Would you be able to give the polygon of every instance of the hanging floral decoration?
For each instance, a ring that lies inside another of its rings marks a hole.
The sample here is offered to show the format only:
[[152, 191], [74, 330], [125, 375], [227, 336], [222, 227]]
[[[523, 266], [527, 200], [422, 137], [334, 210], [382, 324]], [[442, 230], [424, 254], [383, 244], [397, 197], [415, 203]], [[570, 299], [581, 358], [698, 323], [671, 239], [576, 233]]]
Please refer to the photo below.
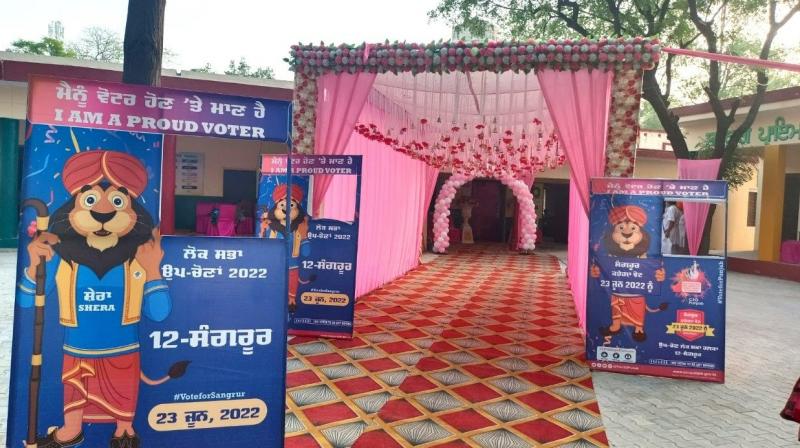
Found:
[[292, 46], [289, 58], [285, 59], [295, 72], [312, 75], [365, 72], [378, 73], [423, 72], [444, 73], [449, 72], [486, 71], [501, 72], [510, 70], [527, 72], [541, 69], [574, 70], [593, 68], [604, 70], [619, 69], [650, 69], [659, 61], [661, 47], [659, 39], [637, 37], [591, 40], [586, 38], [542, 41], [532, 39], [525, 41], [510, 40], [494, 41], [444, 41], [425, 44], [402, 42], [370, 44], [312, 45], [299, 44]]
[[566, 158], [554, 131], [546, 131], [539, 119], [533, 119], [525, 131], [515, 133], [512, 129], [500, 129], [495, 124], [453, 125], [443, 131], [441, 123], [432, 123], [426, 118], [420, 118], [413, 132], [408, 128], [380, 130], [377, 125], [360, 123], [355, 126], [356, 132], [371, 140], [383, 143], [397, 151], [439, 169], [449, 169], [454, 173], [472, 177], [476, 176], [498, 178], [506, 176], [517, 177], [523, 173], [557, 168], [565, 163]]

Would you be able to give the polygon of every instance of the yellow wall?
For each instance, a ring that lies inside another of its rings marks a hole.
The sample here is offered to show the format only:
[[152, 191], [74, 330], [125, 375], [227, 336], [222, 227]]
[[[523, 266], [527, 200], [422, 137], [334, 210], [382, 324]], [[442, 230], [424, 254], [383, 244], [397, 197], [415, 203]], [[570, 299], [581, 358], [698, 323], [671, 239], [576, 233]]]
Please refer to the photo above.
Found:
[[[751, 179], [736, 190], [729, 189], [728, 212], [728, 251], [734, 252], [745, 251], [749, 252], [755, 250], [755, 243], [756, 227], [747, 227], [748, 196], [750, 191], [758, 191], [758, 176], [755, 172]], [[725, 210], [724, 206], [718, 206], [712, 219], [711, 250], [723, 250], [724, 232]]]
[[213, 196], [218, 197], [223, 195], [223, 174], [225, 169], [257, 171], [260, 167], [260, 155], [270, 153], [283, 153], [287, 152], [286, 145], [280, 143], [200, 137], [177, 136], [177, 152], [195, 152], [204, 154], [204, 168], [203, 191], [192, 194], [200, 196]]
[[778, 261], [780, 257], [781, 232], [783, 213], [786, 164], [785, 158], [786, 149], [778, 145], [772, 145], [764, 148], [763, 176], [761, 190], [762, 195], [761, 202], [761, 210], [758, 235], [759, 240], [758, 255], [759, 260], [766, 261]]

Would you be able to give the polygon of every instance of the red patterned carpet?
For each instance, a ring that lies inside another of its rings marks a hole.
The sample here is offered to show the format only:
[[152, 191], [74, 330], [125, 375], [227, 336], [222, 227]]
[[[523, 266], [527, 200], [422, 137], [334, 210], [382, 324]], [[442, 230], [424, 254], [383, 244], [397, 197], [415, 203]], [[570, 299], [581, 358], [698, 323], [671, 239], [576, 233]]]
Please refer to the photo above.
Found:
[[556, 258], [542, 255], [522, 256], [506, 252], [502, 246], [478, 246], [460, 249], [423, 266], [361, 300], [356, 307], [356, 328], [354, 340], [339, 341], [297, 337], [290, 342], [287, 385], [286, 447], [345, 447], [366, 448], [393, 447], [474, 447], [495, 448], [608, 446], [590, 376], [583, 354], [583, 343], [570, 295]]

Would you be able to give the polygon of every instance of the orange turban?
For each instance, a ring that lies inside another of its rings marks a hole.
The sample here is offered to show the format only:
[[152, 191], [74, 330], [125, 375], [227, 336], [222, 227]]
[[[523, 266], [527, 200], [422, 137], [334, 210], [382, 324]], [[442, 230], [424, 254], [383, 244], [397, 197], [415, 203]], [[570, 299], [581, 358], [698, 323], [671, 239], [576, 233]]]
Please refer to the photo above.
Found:
[[78, 153], [68, 159], [63, 167], [62, 180], [64, 185], [71, 195], [75, 194], [86, 185], [93, 186], [104, 180], [119, 188], [124, 186], [132, 196], [137, 197], [143, 192], [147, 184], [147, 172], [145, 166], [135, 157], [122, 152], [103, 150], [91, 150]]
[[[277, 202], [286, 197], [287, 191], [287, 184], [280, 184], [275, 187], [273, 191], [272, 196], [273, 201], [277, 203]], [[296, 184], [292, 185], [291, 199], [299, 203], [303, 200], [305, 193], [303, 188]]]
[[627, 221], [633, 222], [643, 227], [647, 222], [647, 214], [641, 207], [628, 205], [629, 206], [620, 206], [612, 209], [609, 214], [609, 220], [612, 224], [616, 224], [620, 222]]

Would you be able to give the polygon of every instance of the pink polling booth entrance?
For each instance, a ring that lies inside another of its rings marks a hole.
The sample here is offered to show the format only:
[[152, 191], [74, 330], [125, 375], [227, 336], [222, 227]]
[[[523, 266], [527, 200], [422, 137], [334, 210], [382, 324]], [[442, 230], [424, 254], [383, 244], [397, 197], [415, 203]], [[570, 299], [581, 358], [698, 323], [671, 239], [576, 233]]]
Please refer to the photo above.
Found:
[[[651, 69], [661, 53], [658, 40], [640, 39], [508, 42], [456, 41], [428, 44], [394, 43], [329, 46], [305, 45], [292, 47], [290, 62], [296, 74], [293, 125], [294, 150], [310, 154], [359, 154], [364, 156], [362, 232], [359, 237], [357, 293], [364, 294], [398, 277], [418, 264], [424, 220], [438, 172], [451, 172], [454, 176], [502, 179], [507, 185], [522, 185], [521, 190], [530, 185], [536, 174], [569, 161], [571, 187], [568, 268], [569, 280], [581, 325], [585, 325], [585, 296], [587, 276], [588, 226], [587, 210], [589, 178], [607, 176], [629, 177], [633, 172], [642, 71]], [[315, 185], [314, 203], [321, 217], [342, 217], [352, 213], [352, 186], [346, 181], [326, 179]], [[521, 210], [519, 249], [535, 248], [535, 210]], [[439, 198], [442, 211], [433, 223], [446, 231], [448, 198]]]

